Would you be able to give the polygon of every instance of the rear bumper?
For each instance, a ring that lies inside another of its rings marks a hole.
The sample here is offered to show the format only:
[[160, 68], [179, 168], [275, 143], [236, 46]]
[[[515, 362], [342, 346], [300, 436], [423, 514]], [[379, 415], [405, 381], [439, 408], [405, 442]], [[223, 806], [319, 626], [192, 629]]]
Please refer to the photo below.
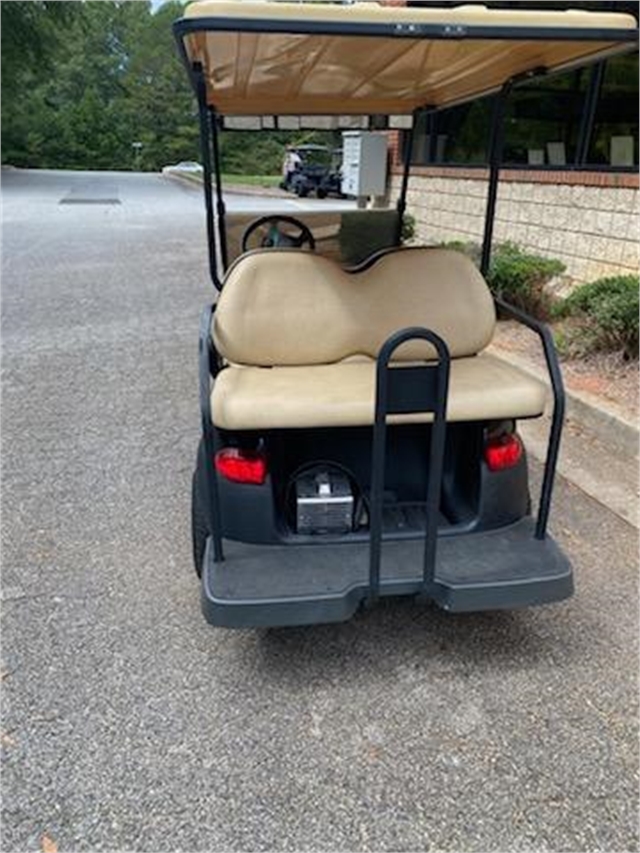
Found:
[[[348, 620], [368, 596], [369, 543], [287, 546], [261, 546], [226, 543], [226, 561], [214, 564], [211, 543], [208, 539], [202, 574], [202, 608], [207, 621], [213, 625], [229, 627], [270, 627], [336, 622]], [[534, 521], [528, 517], [511, 526], [494, 531], [439, 538], [434, 581], [426, 595], [444, 609], [454, 612], [511, 609], [555, 602], [570, 597], [573, 592], [573, 573], [568, 559], [550, 536], [541, 541], [534, 538]], [[383, 545], [380, 584], [380, 596], [416, 595], [422, 591], [421, 575], [423, 540], [388, 542]]]

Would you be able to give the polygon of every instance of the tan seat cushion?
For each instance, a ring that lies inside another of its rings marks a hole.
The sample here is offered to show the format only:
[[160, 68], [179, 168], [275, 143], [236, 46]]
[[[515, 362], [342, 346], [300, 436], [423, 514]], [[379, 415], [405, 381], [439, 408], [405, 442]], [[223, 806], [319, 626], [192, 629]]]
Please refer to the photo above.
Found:
[[[280, 367], [270, 368], [229, 366], [217, 375], [212, 393], [212, 413], [214, 425], [229, 430], [252, 429], [353, 426], [373, 424], [375, 387], [375, 361], [360, 361], [347, 363], [301, 367]], [[447, 421], [467, 421], [535, 417], [543, 413], [547, 391], [545, 385], [516, 368], [490, 355], [484, 355], [452, 360], [447, 413]], [[428, 421], [433, 417], [429, 414], [393, 416], [394, 421]]]
[[[458, 252], [436, 248], [399, 249], [382, 255], [370, 267], [349, 273], [328, 259], [302, 250], [270, 250], [251, 253], [238, 259], [228, 271], [214, 316], [213, 337], [218, 350], [229, 362], [257, 366], [327, 365], [358, 354], [376, 358], [383, 343], [392, 333], [410, 326], [427, 327], [445, 339], [453, 359], [474, 355], [486, 347], [493, 336], [496, 316], [492, 298], [485, 281], [470, 259]], [[427, 359], [434, 356], [432, 347], [424, 342], [410, 342], [397, 351], [395, 360]]]

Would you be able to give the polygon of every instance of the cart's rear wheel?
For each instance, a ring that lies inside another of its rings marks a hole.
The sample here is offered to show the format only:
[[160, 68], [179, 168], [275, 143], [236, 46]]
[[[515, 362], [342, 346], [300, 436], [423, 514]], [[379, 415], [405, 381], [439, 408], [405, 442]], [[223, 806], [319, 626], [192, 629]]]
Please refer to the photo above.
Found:
[[198, 494], [196, 482], [196, 475], [194, 471], [192, 482], [192, 540], [194, 567], [198, 577], [201, 577], [206, 544], [206, 540], [208, 535], [205, 512]]
[[323, 199], [327, 197], [327, 191], [325, 188], [321, 188], [319, 187], [316, 192], [318, 200], [319, 199]]

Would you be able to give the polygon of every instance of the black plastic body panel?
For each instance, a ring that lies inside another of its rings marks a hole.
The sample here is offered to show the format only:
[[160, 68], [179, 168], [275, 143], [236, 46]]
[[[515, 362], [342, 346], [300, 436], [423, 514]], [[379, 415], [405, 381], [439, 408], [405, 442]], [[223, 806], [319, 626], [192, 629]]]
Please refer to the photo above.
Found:
[[[295, 533], [293, 521], [294, 511], [286, 488], [293, 473], [303, 464], [327, 461], [346, 467], [367, 492], [370, 487], [371, 428], [335, 428], [329, 429], [276, 431], [262, 436], [267, 447], [270, 473], [263, 486], [237, 484], [218, 477], [218, 493], [220, 504], [221, 532], [222, 538], [250, 544], [299, 544], [337, 541], [335, 536], [300, 536]], [[454, 535], [506, 526], [524, 517], [530, 509], [526, 455], [515, 468], [499, 472], [490, 472], [482, 460], [483, 424], [448, 425], [442, 485], [440, 535]], [[388, 427], [388, 446], [384, 488], [404, 503], [423, 502], [426, 486], [429, 425], [415, 424]], [[258, 438], [250, 434], [235, 436], [217, 431], [217, 444], [224, 447], [227, 443], [255, 445]], [[202, 442], [198, 454], [197, 482], [202, 500], [207, 501], [207, 491], [204, 485], [204, 452]], [[383, 535], [385, 539], [420, 538], [423, 531], [393, 531], [386, 529]], [[355, 541], [368, 541], [368, 530], [361, 530], [344, 537]]]

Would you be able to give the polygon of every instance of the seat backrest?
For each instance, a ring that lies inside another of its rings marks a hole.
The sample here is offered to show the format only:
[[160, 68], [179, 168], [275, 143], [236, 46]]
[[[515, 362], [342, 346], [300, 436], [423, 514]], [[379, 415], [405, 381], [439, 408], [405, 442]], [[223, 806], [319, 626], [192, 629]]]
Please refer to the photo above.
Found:
[[[238, 259], [227, 274], [214, 316], [213, 334], [218, 351], [231, 362], [258, 366], [330, 364], [359, 354], [375, 359], [383, 343], [392, 333], [410, 326], [426, 326], [447, 341], [452, 358], [475, 355], [487, 346], [493, 335], [496, 321], [494, 303], [486, 283], [470, 259], [458, 252], [437, 248], [398, 249], [380, 255], [373, 264], [351, 274], [330, 260], [303, 250], [268, 250], [251, 253]], [[415, 360], [433, 357], [433, 350], [425, 341], [405, 343], [393, 357], [398, 360]]]

